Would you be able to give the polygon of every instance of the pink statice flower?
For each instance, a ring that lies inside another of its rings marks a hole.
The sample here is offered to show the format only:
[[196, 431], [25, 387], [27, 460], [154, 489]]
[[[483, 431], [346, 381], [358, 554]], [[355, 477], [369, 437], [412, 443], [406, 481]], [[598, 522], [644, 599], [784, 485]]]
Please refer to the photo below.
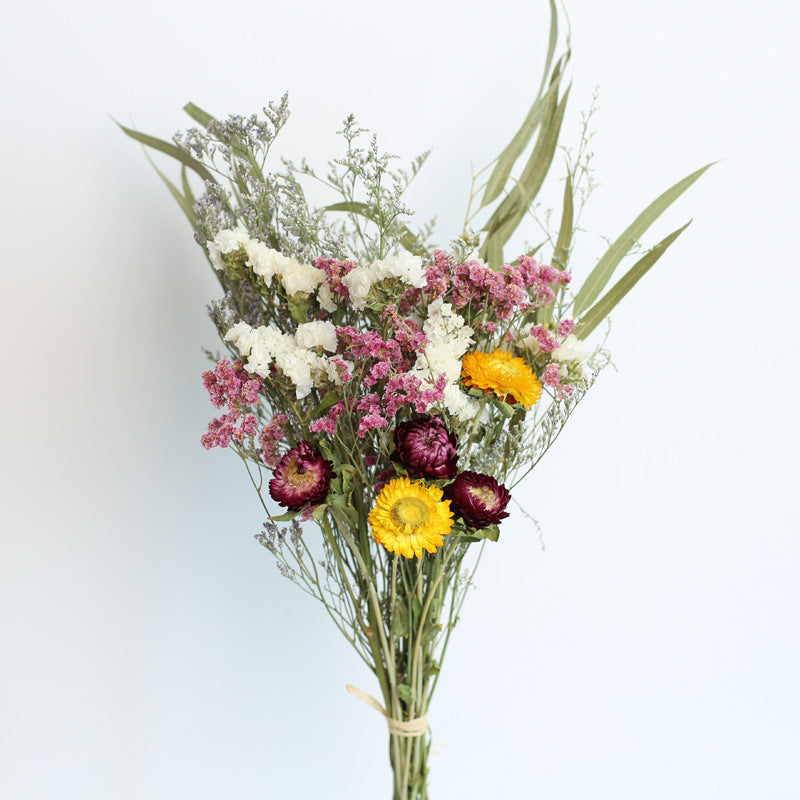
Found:
[[326, 416], [318, 418], [310, 423], [310, 430], [315, 433], [324, 432], [332, 436], [336, 436], [339, 417], [345, 412], [345, 405], [341, 402], [336, 402], [329, 410]]
[[571, 334], [575, 327], [575, 322], [570, 319], [565, 319], [558, 323], [557, 331], [559, 336], [563, 339]]
[[324, 270], [326, 277], [328, 286], [333, 293], [337, 294], [346, 299], [349, 299], [349, 292], [346, 286], [342, 283], [342, 279], [350, 272], [357, 267], [356, 261], [319, 258], [315, 262], [315, 268]]
[[208, 391], [212, 404], [217, 408], [227, 407], [227, 413], [210, 421], [207, 432], [201, 437], [201, 443], [207, 450], [216, 447], [228, 447], [232, 440], [241, 441], [257, 433], [257, 418], [248, 410], [259, 403], [259, 393], [263, 382], [260, 377], [252, 375], [245, 370], [240, 359], [232, 363], [227, 359], [221, 359], [213, 370], [208, 370], [203, 373], [203, 383]]
[[541, 379], [543, 384], [553, 389], [559, 399], [563, 399], [573, 396], [576, 387], [563, 383], [563, 379], [561, 374], [559, 365], [555, 363], [550, 363], [544, 369], [541, 374]]
[[244, 369], [242, 361], [238, 360], [232, 363], [227, 359], [221, 359], [213, 370], [208, 370], [203, 373], [203, 384], [208, 391], [212, 403], [217, 409], [227, 405], [228, 410], [232, 412], [257, 404], [259, 400], [259, 392], [263, 382], [260, 377], [249, 373]]
[[289, 450], [279, 461], [269, 484], [269, 493], [273, 500], [281, 506], [293, 511], [297, 511], [308, 505], [316, 505], [322, 502], [328, 494], [333, 473], [333, 464], [327, 460], [308, 442], [304, 441]]
[[274, 469], [279, 460], [278, 443], [285, 437], [285, 431], [284, 427], [288, 420], [287, 416], [282, 414], [276, 414], [272, 418], [269, 424], [263, 428], [259, 436], [259, 442], [261, 446], [262, 457], [266, 465]]
[[257, 432], [257, 419], [253, 414], [247, 413], [243, 415], [230, 413], [214, 419], [209, 422], [207, 433], [201, 437], [201, 444], [206, 450], [215, 447], [228, 447], [232, 439], [240, 442], [253, 435]]

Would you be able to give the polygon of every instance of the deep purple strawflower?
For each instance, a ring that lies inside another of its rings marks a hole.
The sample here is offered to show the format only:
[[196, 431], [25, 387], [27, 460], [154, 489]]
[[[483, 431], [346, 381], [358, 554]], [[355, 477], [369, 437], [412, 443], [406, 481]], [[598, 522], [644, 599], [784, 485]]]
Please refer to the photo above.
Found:
[[432, 479], [452, 479], [457, 473], [457, 453], [458, 439], [455, 433], [450, 432], [444, 422], [439, 417], [422, 416], [412, 421], [399, 424], [396, 428], [394, 434], [396, 450], [395, 455], [405, 465], [412, 477]]
[[310, 443], [304, 441], [291, 449], [280, 459], [269, 484], [269, 494], [278, 504], [292, 511], [297, 511], [308, 505], [316, 505], [322, 502], [328, 494], [333, 470], [333, 464], [321, 456]]
[[492, 476], [468, 471], [459, 474], [453, 482], [444, 488], [444, 498], [450, 500], [450, 505], [455, 514], [463, 519], [467, 526], [477, 530], [499, 522], [509, 516], [505, 509], [511, 499], [511, 495], [504, 485], [499, 484]]

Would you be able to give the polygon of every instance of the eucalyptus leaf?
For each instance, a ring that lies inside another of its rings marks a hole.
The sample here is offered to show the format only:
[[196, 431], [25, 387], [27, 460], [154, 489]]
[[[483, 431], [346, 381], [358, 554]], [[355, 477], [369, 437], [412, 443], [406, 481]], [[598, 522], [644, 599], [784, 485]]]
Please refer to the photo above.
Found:
[[567, 87], [560, 102], [553, 106], [557, 99], [554, 95], [546, 118], [543, 122], [536, 144], [520, 177], [512, 190], [499, 206], [484, 227], [488, 234], [481, 253], [491, 266], [497, 266], [502, 260], [496, 263], [486, 257], [484, 251], [488, 253], [490, 243], [498, 242], [501, 247], [505, 245], [519, 225], [536, 197], [550, 168], [557, 144], [563, 118], [571, 87]]
[[188, 102], [182, 109], [196, 122], [206, 128], [211, 122], [216, 121], [212, 115], [200, 108], [192, 102]]
[[193, 228], [196, 226], [196, 218], [193, 206], [193, 202], [186, 198], [181, 192], [161, 171], [152, 160], [145, 150], [145, 155], [153, 168], [165, 184], [172, 195], [186, 216]]
[[573, 219], [574, 213], [572, 175], [568, 172], [566, 179], [560, 226], [552, 261], [554, 266], [563, 269], [567, 267], [569, 251], [573, 235]]
[[632, 268], [608, 291], [606, 295], [581, 317], [574, 330], [576, 336], [580, 338], [586, 338], [606, 317], [617, 304], [649, 269], [657, 262], [667, 249], [690, 224], [691, 220], [684, 225], [667, 236], [634, 264]]
[[614, 271], [624, 257], [658, 217], [676, 200], [707, 170], [717, 162], [713, 162], [692, 173], [668, 189], [652, 202], [617, 239], [599, 261], [577, 293], [574, 304], [574, 314], [579, 317], [597, 298], [610, 279]]
[[215, 178], [205, 166], [176, 145], [142, 133], [133, 129], [129, 128], [114, 120], [123, 132], [135, 140], [175, 159], [185, 166], [191, 169], [205, 181], [214, 182]]

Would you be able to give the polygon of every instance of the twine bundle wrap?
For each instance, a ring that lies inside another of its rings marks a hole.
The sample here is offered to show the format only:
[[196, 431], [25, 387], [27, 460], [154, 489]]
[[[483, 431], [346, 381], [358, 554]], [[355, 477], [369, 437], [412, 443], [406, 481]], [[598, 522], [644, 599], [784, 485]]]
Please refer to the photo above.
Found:
[[386, 718], [389, 730], [392, 735], [411, 738], [425, 735], [428, 729], [428, 716], [427, 712], [422, 716], [406, 721], [392, 719], [386, 710], [377, 699], [350, 684], [346, 684], [347, 691], [378, 711]]

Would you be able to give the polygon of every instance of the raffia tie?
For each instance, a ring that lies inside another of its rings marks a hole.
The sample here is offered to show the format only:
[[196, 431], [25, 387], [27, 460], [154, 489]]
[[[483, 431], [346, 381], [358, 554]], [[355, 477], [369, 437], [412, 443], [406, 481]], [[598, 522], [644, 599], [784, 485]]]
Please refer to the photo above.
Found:
[[422, 736], [427, 732], [428, 726], [428, 716], [427, 712], [422, 716], [406, 721], [396, 720], [391, 718], [386, 710], [377, 699], [350, 684], [346, 684], [347, 691], [381, 713], [386, 719], [388, 724], [389, 730], [392, 735], [403, 737], [415, 737]]

